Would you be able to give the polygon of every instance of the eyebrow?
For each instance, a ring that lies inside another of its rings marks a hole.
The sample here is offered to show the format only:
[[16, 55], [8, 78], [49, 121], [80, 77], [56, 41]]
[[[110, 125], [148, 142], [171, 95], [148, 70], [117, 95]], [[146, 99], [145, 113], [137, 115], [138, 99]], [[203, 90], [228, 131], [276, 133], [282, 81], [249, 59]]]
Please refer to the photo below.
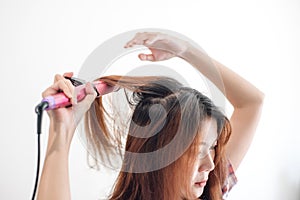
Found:
[[200, 142], [199, 146], [200, 145], [203, 145], [208, 146], [210, 145], [206, 142]]
[[[200, 144], [198, 145], [210, 146], [207, 142], [200, 142]], [[212, 143], [212, 145], [216, 143], [215, 142], [219, 141], [217, 140], [219, 139], [215, 139]]]

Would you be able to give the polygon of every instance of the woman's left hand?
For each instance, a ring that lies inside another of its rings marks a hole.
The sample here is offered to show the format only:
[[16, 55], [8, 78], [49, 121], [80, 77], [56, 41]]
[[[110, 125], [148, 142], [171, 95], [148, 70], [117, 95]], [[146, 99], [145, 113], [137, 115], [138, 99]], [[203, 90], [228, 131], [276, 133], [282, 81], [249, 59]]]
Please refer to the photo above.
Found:
[[185, 41], [175, 37], [166, 34], [154, 32], [145, 32], [141, 33], [137, 33], [132, 40], [131, 40], [123, 47], [127, 48], [132, 47], [136, 45], [143, 45], [147, 47], [148, 47], [151, 52], [151, 54], [147, 54], [143, 53], [139, 54], [139, 58], [142, 60], [147, 61], [160, 61], [167, 60], [173, 57], [182, 57], [182, 55], [187, 49], [189, 44]]

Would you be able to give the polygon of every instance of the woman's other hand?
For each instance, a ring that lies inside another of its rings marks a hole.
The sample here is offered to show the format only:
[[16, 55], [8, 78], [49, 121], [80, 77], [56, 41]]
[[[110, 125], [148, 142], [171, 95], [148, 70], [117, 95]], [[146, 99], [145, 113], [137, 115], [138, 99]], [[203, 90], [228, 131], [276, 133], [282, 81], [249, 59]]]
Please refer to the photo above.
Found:
[[185, 41], [175, 37], [166, 34], [155, 32], [144, 32], [142, 33], [138, 33], [123, 47], [127, 48], [132, 47], [138, 45], [142, 45], [148, 47], [151, 52], [151, 54], [147, 54], [143, 53], [139, 54], [139, 56], [140, 60], [147, 61], [161, 61], [169, 59], [173, 57], [182, 57], [183, 53], [187, 50], [189, 44]]

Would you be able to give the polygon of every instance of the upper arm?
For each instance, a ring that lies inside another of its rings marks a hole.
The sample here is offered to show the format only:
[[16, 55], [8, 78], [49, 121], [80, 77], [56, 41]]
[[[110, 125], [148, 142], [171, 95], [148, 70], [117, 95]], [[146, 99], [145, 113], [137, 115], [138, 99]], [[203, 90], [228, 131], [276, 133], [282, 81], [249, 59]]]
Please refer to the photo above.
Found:
[[232, 133], [227, 145], [227, 155], [230, 160], [233, 167], [236, 170], [239, 166], [241, 162], [248, 150], [250, 146], [258, 124], [260, 118], [263, 102], [258, 102], [239, 108], [235, 108], [231, 117], [230, 120], [232, 128]]

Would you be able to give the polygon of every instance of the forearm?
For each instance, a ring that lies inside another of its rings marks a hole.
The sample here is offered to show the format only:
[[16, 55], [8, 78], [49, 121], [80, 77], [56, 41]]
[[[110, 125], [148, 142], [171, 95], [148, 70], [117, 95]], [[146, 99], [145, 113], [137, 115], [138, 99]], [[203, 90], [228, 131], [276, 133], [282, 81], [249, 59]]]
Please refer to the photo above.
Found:
[[254, 86], [246, 80], [234, 72], [217, 61], [211, 58], [206, 54], [202, 51], [192, 46], [190, 46], [184, 54], [183, 58], [197, 69], [206, 77], [218, 87], [219, 89], [226, 97], [233, 106], [235, 108], [242, 108], [246, 106], [250, 106], [254, 105], [261, 104], [263, 99], [263, 93], [261, 92]]
[[50, 200], [54, 199], [59, 200], [64, 200], [71, 199], [70, 196], [69, 180], [68, 169], [68, 156], [61, 152], [53, 152], [53, 154], [48, 156], [45, 160], [43, 170], [39, 187], [37, 199], [41, 200], [45, 200], [49, 199]]
[[[76, 95], [75, 88], [69, 80], [64, 77], [72, 77], [74, 73], [65, 73], [64, 76], [56, 75], [54, 79], [54, 84], [47, 88], [42, 94], [43, 98], [48, 96], [57, 94], [58, 92], [62, 92], [71, 99], [72, 106], [67, 108], [60, 108], [47, 111], [50, 119], [50, 126], [49, 131], [48, 144], [43, 168], [39, 186], [38, 189], [37, 199], [42, 200], [66, 200], [71, 199], [70, 190], [69, 175], [68, 162], [70, 145], [75, 132], [75, 130], [80, 120], [96, 97], [96, 93], [91, 83], [87, 83], [85, 86], [86, 97], [76, 104], [73, 98]], [[107, 93], [107, 87], [103, 85], [105, 93]]]
[[151, 54], [139, 54], [139, 59], [147, 61], [161, 61], [169, 59], [176, 56], [185, 60], [197, 69], [219, 89], [229, 101], [234, 108], [230, 121], [232, 132], [230, 139], [227, 145], [227, 153], [234, 167], [238, 167], [252, 141], [260, 116], [264, 95], [254, 86], [246, 80], [234, 72], [218, 62], [209, 57], [206, 53], [184, 40], [179, 39], [175, 37], [164, 34], [143, 32], [138, 34], [131, 40], [127, 43], [125, 47], [131, 47], [135, 45], [144, 45], [150, 49]]
[[68, 166], [69, 144], [69, 140], [65, 138], [66, 134], [62, 130], [64, 129], [55, 129], [50, 124], [50, 130], [46, 155], [40, 182], [38, 192], [37, 199], [44, 200], [50, 199], [63, 200], [71, 199], [70, 191], [69, 174]]
[[230, 121], [232, 129], [232, 133], [226, 149], [227, 155], [235, 169], [237, 169], [251, 144], [260, 116], [263, 103], [264, 94], [261, 92], [254, 86], [246, 80], [228, 68], [216, 61], [212, 59], [203, 52], [191, 46], [184, 54], [184, 59], [190, 63], [219, 88], [230, 102], [234, 108]]

